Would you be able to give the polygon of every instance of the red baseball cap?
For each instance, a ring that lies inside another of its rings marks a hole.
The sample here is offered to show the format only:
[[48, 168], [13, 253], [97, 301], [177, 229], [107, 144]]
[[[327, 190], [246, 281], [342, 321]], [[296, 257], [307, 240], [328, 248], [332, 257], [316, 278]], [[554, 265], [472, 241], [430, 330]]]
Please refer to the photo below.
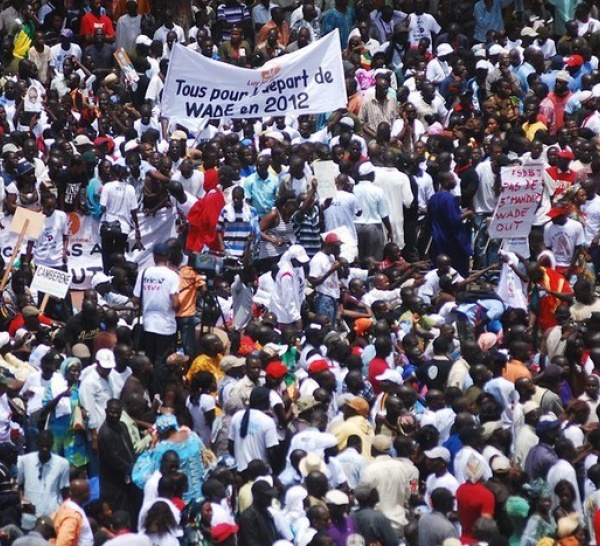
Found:
[[224, 522], [225, 523], [220, 523], [212, 527], [210, 531], [211, 538], [214, 543], [221, 543], [228, 539], [229, 537], [238, 532], [239, 528], [238, 525]]
[[570, 68], [571, 67], [579, 67], [583, 65], [584, 64], [584, 60], [582, 56], [577, 54], [576, 54], [569, 56], [566, 62], [566, 67]]
[[265, 371], [266, 375], [269, 375], [277, 379], [282, 379], [288, 371], [287, 367], [280, 361], [273, 361], [267, 365]]
[[558, 204], [553, 206], [547, 214], [548, 217], [552, 219], [568, 215], [571, 210], [571, 206], [567, 204]]
[[311, 374], [318, 373], [324, 371], [329, 370], [331, 367], [328, 362], [324, 359], [317, 359], [310, 363], [307, 371]]
[[338, 234], [334, 233], [330, 233], [325, 237], [324, 241], [326, 244], [330, 244], [341, 243], [342, 241]]
[[560, 158], [572, 160], [576, 159], [572, 151], [568, 150], [562, 150], [557, 153], [557, 157]]

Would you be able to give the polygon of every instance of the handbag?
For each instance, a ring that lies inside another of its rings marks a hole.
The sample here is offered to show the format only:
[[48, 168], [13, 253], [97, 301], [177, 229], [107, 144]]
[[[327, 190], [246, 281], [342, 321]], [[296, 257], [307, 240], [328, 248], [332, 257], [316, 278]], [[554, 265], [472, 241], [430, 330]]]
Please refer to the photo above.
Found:
[[140, 299], [138, 314], [137, 319], [133, 327], [132, 332], [132, 339], [133, 347], [135, 351], [139, 351], [142, 349], [143, 345], [144, 330], [143, 327], [143, 296], [144, 280], [145, 270], [142, 274], [140, 289]]
[[113, 237], [122, 234], [120, 221], [116, 220], [111, 222], [106, 221], [102, 221], [100, 225], [100, 233], [101, 237]]
[[86, 422], [83, 413], [82, 409], [78, 404], [73, 411], [72, 420], [72, 429], [75, 431], [85, 431], [87, 427], [86, 426]]

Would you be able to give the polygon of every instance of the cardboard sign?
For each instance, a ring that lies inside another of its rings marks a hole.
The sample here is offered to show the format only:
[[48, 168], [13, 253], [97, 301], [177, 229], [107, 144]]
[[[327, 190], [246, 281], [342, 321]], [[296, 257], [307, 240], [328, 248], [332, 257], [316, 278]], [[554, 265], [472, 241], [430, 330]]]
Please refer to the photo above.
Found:
[[544, 169], [542, 165], [527, 165], [523, 166], [515, 166], [503, 167], [501, 171], [501, 193], [488, 232], [491, 239], [519, 238], [528, 236], [535, 218], [535, 214], [543, 193], [543, 173]]
[[62, 300], [66, 295], [70, 286], [72, 278], [71, 274], [60, 270], [42, 266], [38, 266], [35, 273], [31, 287], [33, 289], [57, 298]]
[[119, 65], [123, 76], [127, 83], [131, 84], [135, 83], [139, 81], [139, 76], [134, 68], [132, 63], [128, 55], [122, 46], [121, 48], [117, 49], [113, 55]]
[[337, 193], [337, 189], [335, 183], [335, 179], [339, 172], [339, 167], [335, 162], [331, 160], [325, 161], [315, 161], [312, 165], [315, 177], [318, 183], [317, 191], [320, 200], [325, 201], [326, 199], [335, 197]]
[[40, 236], [43, 230], [43, 225], [45, 217], [44, 214], [40, 213], [21, 207], [17, 207], [13, 218], [10, 224], [10, 231], [20, 235], [28, 219], [30, 221], [24, 234], [28, 239], [35, 240]]

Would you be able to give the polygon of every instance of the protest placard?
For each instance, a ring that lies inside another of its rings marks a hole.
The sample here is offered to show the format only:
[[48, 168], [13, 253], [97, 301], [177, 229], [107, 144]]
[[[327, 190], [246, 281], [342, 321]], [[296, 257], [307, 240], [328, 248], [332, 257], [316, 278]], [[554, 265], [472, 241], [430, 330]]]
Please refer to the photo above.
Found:
[[501, 193], [488, 230], [491, 239], [500, 239], [524, 237], [528, 237], [543, 190], [543, 165], [528, 165], [526, 166], [515, 166], [503, 167], [501, 173]]
[[335, 183], [335, 179], [339, 172], [339, 167], [333, 160], [326, 160], [324, 161], [315, 161], [312, 165], [313, 171], [318, 184], [317, 190], [320, 201], [325, 201], [326, 199], [335, 197], [337, 193], [337, 189]]
[[269, 61], [259, 69], [254, 70], [234, 66], [207, 58], [179, 44], [174, 45], [162, 95], [162, 115], [173, 120], [210, 118], [214, 119], [238, 117], [242, 118], [298, 114], [314, 114], [334, 111], [347, 105], [347, 99], [339, 36], [337, 30], [298, 51]]
[[38, 266], [36, 269], [31, 286], [32, 289], [57, 298], [61, 299], [65, 297], [69, 289], [71, 282], [73, 276], [69, 273], [61, 270], [43, 266]]

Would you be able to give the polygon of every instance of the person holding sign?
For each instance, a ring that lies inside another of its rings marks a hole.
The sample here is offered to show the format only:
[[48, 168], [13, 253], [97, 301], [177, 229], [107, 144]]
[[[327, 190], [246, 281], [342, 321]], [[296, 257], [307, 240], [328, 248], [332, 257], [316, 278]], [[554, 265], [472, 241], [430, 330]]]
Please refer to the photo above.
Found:
[[[29, 241], [23, 262], [28, 265], [33, 260], [36, 266], [44, 266], [68, 272], [69, 225], [66, 213], [57, 209], [57, 200], [54, 195], [48, 193], [41, 196], [42, 212], [45, 216], [42, 233], [36, 241]], [[46, 311], [47, 315], [57, 320], [67, 321], [72, 315], [72, 308], [70, 296], [68, 293], [66, 298], [62, 301], [54, 299], [49, 302]], [[37, 296], [39, 305], [44, 294]]]

